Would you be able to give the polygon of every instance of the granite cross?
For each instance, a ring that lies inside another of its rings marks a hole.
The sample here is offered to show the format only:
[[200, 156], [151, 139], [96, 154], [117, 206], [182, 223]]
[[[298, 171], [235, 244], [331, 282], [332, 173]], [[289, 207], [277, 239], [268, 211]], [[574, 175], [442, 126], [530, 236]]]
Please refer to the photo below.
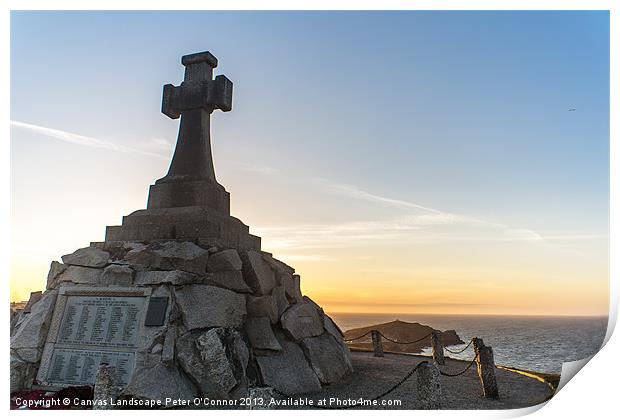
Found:
[[179, 132], [174, 154], [168, 173], [160, 182], [168, 182], [210, 180], [216, 182], [211, 150], [210, 137], [210, 115], [216, 108], [226, 112], [232, 109], [232, 82], [223, 75], [219, 75], [213, 79], [213, 70], [218, 64], [217, 59], [209, 51], [182, 56], [182, 63], [185, 67], [185, 74], [183, 82], [178, 87], [171, 84], [164, 85], [163, 91], [162, 112], [173, 120], [181, 117]]

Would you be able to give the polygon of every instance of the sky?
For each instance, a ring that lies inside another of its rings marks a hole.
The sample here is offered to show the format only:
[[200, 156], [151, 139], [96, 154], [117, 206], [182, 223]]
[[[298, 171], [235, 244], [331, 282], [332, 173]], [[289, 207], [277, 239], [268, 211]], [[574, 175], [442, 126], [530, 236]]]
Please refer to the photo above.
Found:
[[162, 85], [182, 82], [181, 55], [208, 50], [220, 59], [216, 74], [225, 74], [234, 84], [233, 112], [213, 112], [211, 130], [217, 179], [231, 194], [231, 211], [263, 239], [263, 249], [294, 266], [302, 278], [302, 290], [330, 312], [556, 315], [600, 315], [609, 312], [609, 13], [603, 12], [11, 12], [11, 300], [26, 300], [30, 291], [44, 289], [50, 262], [104, 237], [105, 226], [120, 224], [122, 216], [145, 207], [149, 184], [166, 174], [179, 124], [160, 113]]

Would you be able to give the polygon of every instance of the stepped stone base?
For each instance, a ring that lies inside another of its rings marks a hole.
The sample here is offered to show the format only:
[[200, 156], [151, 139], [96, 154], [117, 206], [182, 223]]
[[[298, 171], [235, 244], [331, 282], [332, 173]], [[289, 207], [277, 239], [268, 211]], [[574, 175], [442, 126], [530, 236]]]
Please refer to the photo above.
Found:
[[136, 211], [124, 217], [121, 226], [107, 226], [106, 231], [105, 242], [132, 241], [150, 242], [166, 240], [174, 240], [193, 241], [202, 246], [212, 246], [242, 250], [261, 250], [260, 237], [249, 234], [249, 227], [236, 218], [201, 206], [189, 206], [187, 207], [161, 208], [152, 208]]

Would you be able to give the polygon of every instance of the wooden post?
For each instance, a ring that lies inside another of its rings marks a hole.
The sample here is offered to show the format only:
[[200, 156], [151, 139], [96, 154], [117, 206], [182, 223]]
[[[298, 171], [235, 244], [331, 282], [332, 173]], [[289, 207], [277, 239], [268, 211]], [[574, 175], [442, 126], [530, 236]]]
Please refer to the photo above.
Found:
[[441, 404], [441, 387], [439, 375], [440, 375], [438, 367], [435, 363], [424, 362], [419, 365], [417, 372], [417, 393], [419, 401], [418, 408], [427, 410], [432, 409], [439, 409]]
[[382, 357], [384, 356], [382, 343], [382, 339], [379, 331], [375, 330], [371, 331], [373, 347], [375, 357]]
[[112, 403], [116, 397], [115, 382], [116, 367], [101, 363], [97, 371], [94, 387], [94, 393], [93, 398], [94, 402], [93, 407], [94, 410], [106, 410], [113, 409]]
[[493, 352], [492, 348], [488, 346], [483, 345], [477, 349], [476, 361], [477, 365], [477, 372], [481, 382], [483, 390], [483, 397], [495, 399], [499, 398], [499, 394], [495, 374], [495, 368]]
[[274, 389], [271, 387], [258, 387], [254, 388], [249, 388], [248, 393], [248, 403], [245, 409], [253, 410], [270, 409], [271, 401], [272, 398], [277, 398]]
[[477, 337], [474, 337], [472, 338], [474, 351], [476, 356], [478, 355], [478, 350], [479, 348], [484, 346], [484, 343], [482, 339]]
[[444, 349], [440, 333], [439, 331], [432, 331], [431, 336], [432, 353], [433, 359], [438, 365], [445, 365], [444, 354]]

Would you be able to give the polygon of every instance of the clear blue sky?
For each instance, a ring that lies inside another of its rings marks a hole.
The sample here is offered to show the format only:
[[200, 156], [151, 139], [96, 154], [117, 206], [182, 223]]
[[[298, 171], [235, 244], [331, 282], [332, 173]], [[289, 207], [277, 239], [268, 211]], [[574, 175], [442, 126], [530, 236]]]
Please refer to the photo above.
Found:
[[[212, 131], [218, 180], [232, 193], [233, 212], [256, 229], [398, 220], [409, 203], [540, 236], [560, 247], [588, 256], [589, 272], [599, 270], [597, 281], [602, 282], [607, 264], [609, 161], [609, 15], [605, 12], [279, 12], [13, 12], [11, 22], [11, 121], [41, 126], [39, 131], [15, 124], [12, 136], [14, 233], [24, 239], [43, 205], [58, 208], [53, 224], [80, 223], [79, 206], [97, 202], [100, 213], [83, 216], [84, 228], [61, 244], [66, 247], [103, 239], [103, 224], [118, 224], [121, 215], [144, 206], [148, 184], [165, 173], [169, 160], [141, 153], [147, 151], [169, 156], [178, 125], [160, 113], [162, 84], [182, 81], [181, 55], [210, 49], [221, 61], [217, 71], [234, 81], [233, 113], [214, 113]], [[48, 128], [109, 142], [100, 147], [80, 146], [45, 134]], [[319, 260], [323, 255], [305, 254], [301, 246], [293, 253], [301, 261]], [[50, 238], [65, 236], [46, 220], [37, 229], [48, 226]], [[41, 258], [50, 256], [50, 245], [41, 248]], [[110, 144], [121, 146], [120, 152], [111, 150]], [[60, 248], [55, 256], [72, 250]], [[61, 218], [73, 210], [72, 219]]]

